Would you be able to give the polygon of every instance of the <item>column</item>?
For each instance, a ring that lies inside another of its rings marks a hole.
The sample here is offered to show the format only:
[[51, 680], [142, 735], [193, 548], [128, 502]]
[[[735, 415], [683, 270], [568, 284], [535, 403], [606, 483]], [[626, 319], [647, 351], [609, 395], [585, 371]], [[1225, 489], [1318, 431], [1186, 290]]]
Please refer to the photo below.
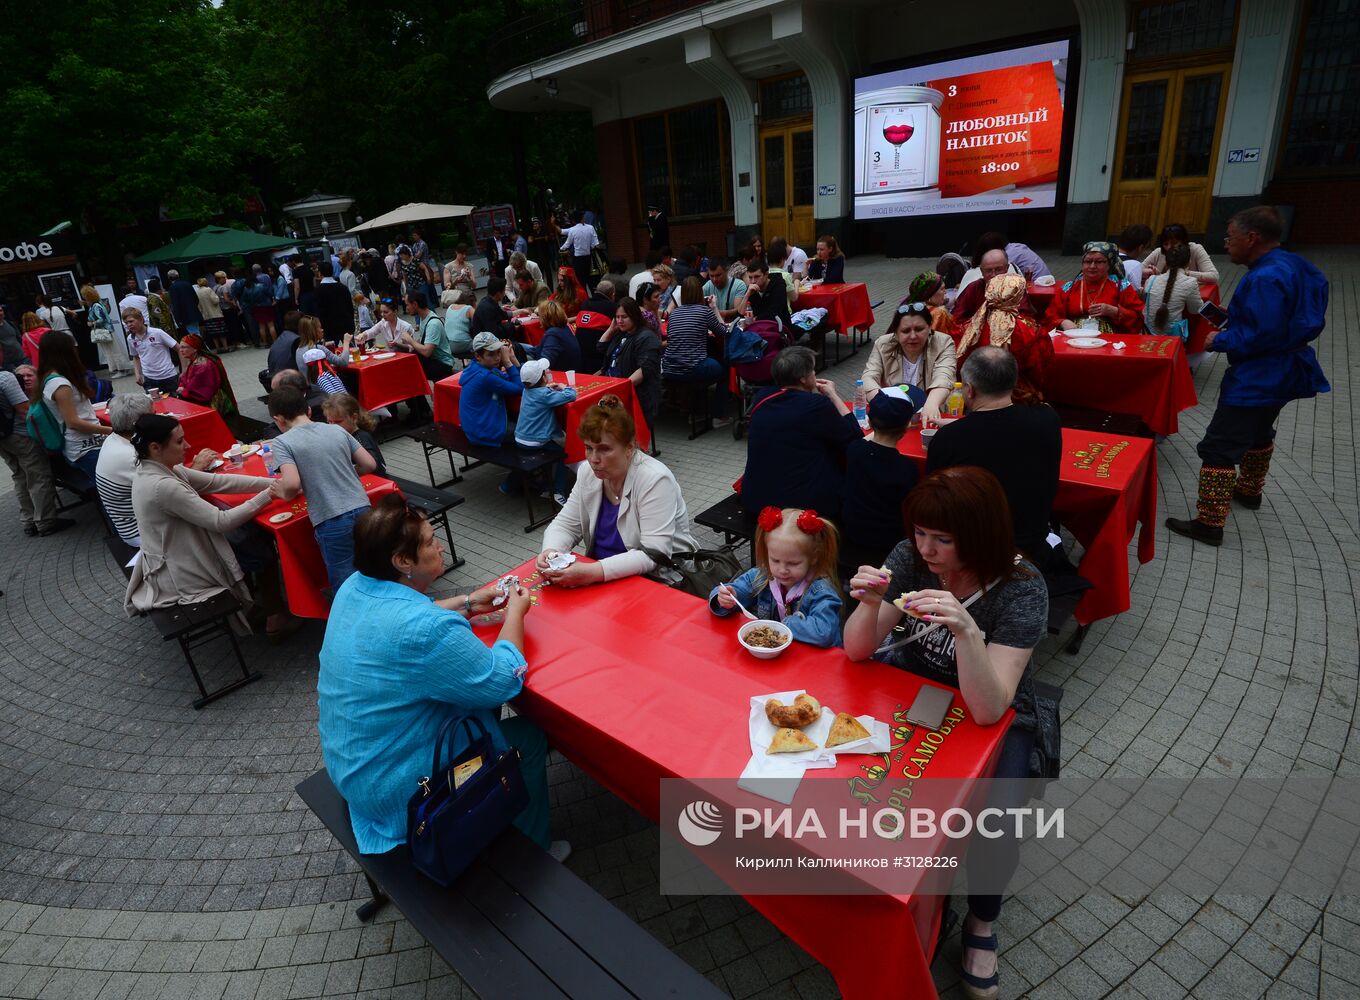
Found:
[[756, 96], [755, 84], [741, 75], [730, 63], [714, 33], [706, 28], [684, 34], [686, 64], [723, 96], [729, 120], [734, 223], [737, 228], [757, 228], [759, 224], [759, 171], [757, 159]]
[[[1242, 0], [1234, 55], [1227, 95], [1221, 145], [1219, 149], [1208, 234], [1211, 242], [1225, 230], [1227, 218], [1242, 208], [1256, 204], [1274, 172], [1274, 163], [1287, 110], [1294, 38], [1298, 29], [1299, 5], [1289, 0]], [[1229, 152], [1243, 150], [1240, 160]]]
[[1081, 59], [1073, 141], [1062, 251], [1074, 254], [1083, 241], [1104, 236], [1108, 218], [1110, 193], [1121, 108], [1128, 15], [1125, 0], [1074, 0], [1079, 16], [1081, 39]]
[[814, 20], [802, 4], [774, 9], [770, 14], [772, 38], [799, 66], [807, 76], [813, 100], [814, 179], [814, 214], [818, 231], [829, 230], [835, 233], [849, 214], [850, 197], [846, 168], [852, 152], [846, 148], [850, 102], [848, 82], [839, 53], [831, 40], [834, 34], [832, 26]]

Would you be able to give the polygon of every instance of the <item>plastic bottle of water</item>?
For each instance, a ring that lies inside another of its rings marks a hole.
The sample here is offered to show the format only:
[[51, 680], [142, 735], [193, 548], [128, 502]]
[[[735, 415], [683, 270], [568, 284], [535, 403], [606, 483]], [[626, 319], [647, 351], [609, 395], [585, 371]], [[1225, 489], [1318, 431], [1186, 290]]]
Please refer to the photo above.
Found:
[[861, 428], [868, 428], [866, 397], [863, 379], [856, 380], [853, 401], [853, 413]]
[[962, 382], [955, 382], [953, 388], [946, 398], [946, 411], [948, 416], [956, 418], [964, 416], [965, 400]]
[[272, 453], [272, 447], [268, 440], [261, 442], [261, 457], [270, 476], [274, 475], [277, 471]]

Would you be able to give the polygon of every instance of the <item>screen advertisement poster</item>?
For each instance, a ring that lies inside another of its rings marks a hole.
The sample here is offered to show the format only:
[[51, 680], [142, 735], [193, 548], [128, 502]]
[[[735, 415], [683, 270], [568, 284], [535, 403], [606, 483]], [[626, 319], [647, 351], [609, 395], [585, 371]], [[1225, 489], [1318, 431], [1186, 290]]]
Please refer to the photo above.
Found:
[[1055, 207], [1061, 159], [1069, 43], [1064, 40], [906, 68], [855, 80], [854, 127], [855, 219], [914, 217], [961, 212], [1016, 210]]

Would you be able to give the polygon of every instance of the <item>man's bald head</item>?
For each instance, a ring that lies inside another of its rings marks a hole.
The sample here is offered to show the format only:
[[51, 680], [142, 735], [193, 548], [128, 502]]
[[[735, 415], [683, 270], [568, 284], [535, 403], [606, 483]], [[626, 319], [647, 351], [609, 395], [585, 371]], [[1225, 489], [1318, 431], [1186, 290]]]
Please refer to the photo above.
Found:
[[1009, 264], [1008, 256], [1005, 251], [1001, 249], [993, 249], [984, 254], [980, 261], [979, 266], [984, 281], [1008, 272]]
[[271, 390], [277, 390], [283, 388], [294, 388], [306, 396], [309, 388], [306, 378], [298, 371], [291, 369], [282, 369], [271, 378]]

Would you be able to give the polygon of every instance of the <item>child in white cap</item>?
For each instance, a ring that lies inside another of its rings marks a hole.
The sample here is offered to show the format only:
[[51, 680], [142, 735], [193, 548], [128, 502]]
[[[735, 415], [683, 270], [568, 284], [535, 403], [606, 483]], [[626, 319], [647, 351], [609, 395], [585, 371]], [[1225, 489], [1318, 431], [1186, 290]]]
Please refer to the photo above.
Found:
[[[520, 412], [515, 428], [515, 438], [518, 445], [528, 448], [560, 447], [565, 442], [565, 434], [555, 418], [554, 409], [576, 400], [576, 390], [571, 386], [553, 383], [548, 380], [550, 362], [546, 359], [535, 359], [527, 362], [520, 367], [519, 372], [523, 387]], [[552, 497], [561, 505], [565, 504], [566, 465], [558, 465]]]

